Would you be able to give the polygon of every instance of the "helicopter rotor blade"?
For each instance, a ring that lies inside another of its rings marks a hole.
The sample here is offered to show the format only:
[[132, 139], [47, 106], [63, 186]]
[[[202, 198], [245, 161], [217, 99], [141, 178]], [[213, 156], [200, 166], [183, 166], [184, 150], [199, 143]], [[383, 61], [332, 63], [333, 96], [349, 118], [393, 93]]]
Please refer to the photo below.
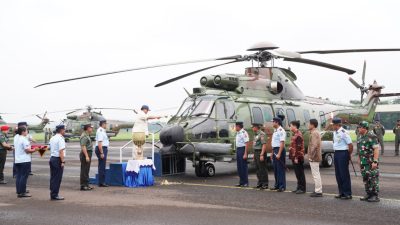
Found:
[[189, 73], [184, 74], [173, 78], [162, 82], [155, 85], [155, 87], [159, 87], [184, 78], [200, 72], [217, 67], [229, 64], [239, 62], [244, 60], [242, 59], [238, 59], [236, 60], [224, 63], [211, 66], [207, 67], [194, 71], [193, 71]]
[[369, 52], [381, 52], [396, 51], [400, 51], [400, 48], [379, 48], [377, 49], [348, 49], [330, 50], [321, 50], [303, 51], [298, 51], [298, 53], [303, 54], [313, 54], [311, 53], [318, 54], [329, 54], [346, 53], [350, 53]]
[[319, 61], [312, 60], [303, 58], [294, 58], [280, 57], [284, 59], [284, 61], [288, 61], [302, 63], [318, 66], [330, 69], [339, 71], [344, 72], [350, 75], [355, 73], [357, 71], [354, 71], [354, 70], [342, 67], [327, 63]]
[[362, 86], [353, 79], [354, 78], [349, 77], [349, 80], [356, 88], [361, 89], [364, 87]]
[[376, 97], [391, 97], [400, 96], [400, 93], [388, 93], [384, 94], [380, 94]]
[[36, 88], [47, 85], [59, 83], [72, 81], [77, 80], [92, 78], [96, 77], [105, 76], [121, 73], [139, 70], [149, 69], [154, 68], [170, 66], [174, 65], [178, 65], [194, 63], [203, 62], [213, 61], [224, 60], [240, 59], [242, 55], [234, 55], [236, 56], [232, 56], [224, 57], [207, 59], [195, 60], [179, 62], [170, 63], [147, 66], [129, 69], [116, 71], [105, 73], [98, 74], [85, 76], [78, 77], [67, 79], [49, 82], [43, 83], [36, 86], [33, 88]]
[[364, 60], [363, 68], [362, 77], [362, 86], [365, 86], [365, 82], [366, 68], [366, 61]]

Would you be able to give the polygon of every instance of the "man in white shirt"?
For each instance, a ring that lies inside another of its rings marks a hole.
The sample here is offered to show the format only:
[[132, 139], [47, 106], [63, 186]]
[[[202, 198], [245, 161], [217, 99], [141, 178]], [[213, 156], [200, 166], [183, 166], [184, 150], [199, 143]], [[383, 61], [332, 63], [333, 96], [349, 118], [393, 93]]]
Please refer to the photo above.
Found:
[[273, 164], [275, 181], [275, 186], [270, 190], [275, 190], [279, 192], [282, 192], [286, 190], [286, 166], [285, 162], [286, 156], [285, 143], [286, 137], [286, 133], [282, 125], [282, 119], [278, 117], [274, 117], [272, 123], [273, 121], [274, 132], [272, 138], [272, 142], [271, 142], [273, 150], [273, 154], [271, 156], [271, 160], [273, 160]]
[[108, 186], [105, 182], [105, 175], [107, 158], [109, 143], [109, 139], [106, 132], [106, 127], [107, 123], [106, 120], [103, 120], [99, 122], [99, 128], [97, 129], [96, 136], [96, 143], [95, 152], [98, 159], [98, 186], [101, 187], [108, 187]]
[[248, 148], [249, 136], [247, 132], [243, 127], [244, 127], [243, 122], [237, 122], [235, 123], [236, 135], [236, 151], [237, 169], [240, 180], [239, 179], [239, 184], [235, 185], [238, 187], [247, 187], [249, 186], [248, 175], [248, 167], [247, 162], [248, 152]]
[[50, 196], [51, 200], [64, 200], [64, 197], [59, 196], [59, 191], [62, 179], [65, 162], [65, 156], [66, 146], [64, 138], [65, 130], [65, 125], [57, 125], [56, 128], [56, 135], [51, 138], [49, 142], [51, 154], [51, 157], [49, 162], [50, 168]]
[[[149, 134], [148, 129], [148, 120], [155, 119], [159, 119], [162, 117], [156, 116], [152, 116], [148, 115], [149, 110], [150, 112], [149, 106], [145, 105], [144, 104], [141, 108], [141, 110], [137, 115], [137, 117], [134, 123], [134, 125], [132, 129], [132, 133], [143, 133], [147, 136]], [[142, 146], [138, 146], [138, 147], [136, 150], [134, 145], [133, 149], [134, 147], [133, 151], [136, 151], [136, 159], [142, 159], [143, 157], [143, 153]], [[145, 141], [144, 139], [143, 142]]]

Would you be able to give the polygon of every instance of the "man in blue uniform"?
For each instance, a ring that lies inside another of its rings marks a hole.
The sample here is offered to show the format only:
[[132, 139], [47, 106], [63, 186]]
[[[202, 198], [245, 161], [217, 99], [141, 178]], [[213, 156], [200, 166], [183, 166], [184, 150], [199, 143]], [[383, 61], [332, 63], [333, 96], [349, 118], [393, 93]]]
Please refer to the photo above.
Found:
[[236, 137], [236, 150], [237, 166], [238, 174], [240, 178], [240, 182], [235, 186], [240, 187], [247, 187], [249, 186], [248, 179], [248, 167], [247, 163], [248, 149], [249, 136], [247, 132], [243, 129], [243, 122], [236, 122], [236, 128], [235, 128], [237, 132]]
[[102, 120], [99, 124], [100, 127], [97, 129], [96, 136], [96, 143], [95, 152], [98, 159], [98, 173], [99, 177], [98, 186], [101, 187], [108, 187], [108, 186], [105, 182], [105, 176], [107, 157], [109, 143], [109, 139], [106, 132], [106, 124], [107, 124], [106, 120]]
[[51, 154], [51, 157], [49, 162], [50, 168], [50, 196], [51, 200], [64, 200], [64, 197], [59, 196], [59, 191], [62, 179], [65, 162], [65, 154], [66, 146], [64, 138], [65, 130], [65, 125], [57, 125], [56, 128], [56, 135], [51, 138], [49, 142]]
[[334, 158], [335, 172], [337, 184], [338, 184], [339, 194], [334, 197], [340, 199], [349, 200], [347, 199], [352, 199], [351, 182], [349, 170], [349, 162], [351, 159], [351, 155], [353, 151], [353, 146], [352, 141], [348, 132], [342, 126], [342, 122], [340, 118], [334, 118], [332, 122], [333, 122], [333, 127], [335, 130], [333, 133], [333, 140]]
[[275, 180], [275, 185], [270, 189], [275, 191], [282, 192], [286, 190], [286, 176], [285, 171], [286, 167], [285, 162], [286, 154], [285, 145], [286, 133], [282, 126], [282, 119], [278, 117], [274, 117], [272, 121], [273, 122], [274, 132], [272, 138], [272, 145], [273, 151], [271, 156], [271, 160], [273, 161], [274, 174]]

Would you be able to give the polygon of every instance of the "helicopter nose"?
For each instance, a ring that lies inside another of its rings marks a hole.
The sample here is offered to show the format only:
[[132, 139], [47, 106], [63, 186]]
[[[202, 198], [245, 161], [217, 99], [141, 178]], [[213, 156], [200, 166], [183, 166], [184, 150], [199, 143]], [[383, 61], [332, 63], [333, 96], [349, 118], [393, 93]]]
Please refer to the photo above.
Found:
[[165, 146], [175, 145], [178, 142], [183, 142], [184, 140], [184, 129], [180, 126], [172, 126], [170, 127], [165, 127], [161, 130], [160, 135], [160, 139], [161, 143]]

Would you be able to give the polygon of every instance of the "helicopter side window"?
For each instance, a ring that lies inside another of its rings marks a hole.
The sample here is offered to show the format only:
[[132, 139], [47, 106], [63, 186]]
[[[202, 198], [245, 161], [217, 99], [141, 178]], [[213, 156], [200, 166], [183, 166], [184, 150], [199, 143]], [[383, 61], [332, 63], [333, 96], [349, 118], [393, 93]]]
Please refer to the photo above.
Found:
[[264, 121], [266, 122], [270, 122], [273, 118], [273, 113], [271, 108], [269, 107], [262, 107], [264, 116]]
[[218, 119], [226, 119], [225, 108], [223, 102], [217, 102], [215, 103], [216, 117]]
[[253, 119], [253, 123], [262, 124], [264, 123], [263, 116], [261, 108], [257, 107], [253, 107], [252, 109]]
[[290, 124], [291, 122], [296, 120], [295, 113], [293, 109], [287, 109], [286, 111], [288, 118], [289, 119], [287, 119]]
[[310, 119], [311, 119], [310, 116], [309, 110], [303, 110], [304, 120], [305, 118], [305, 123], [309, 123]]
[[235, 115], [235, 107], [233, 102], [231, 101], [224, 101], [226, 113], [227, 119], [233, 119]]

